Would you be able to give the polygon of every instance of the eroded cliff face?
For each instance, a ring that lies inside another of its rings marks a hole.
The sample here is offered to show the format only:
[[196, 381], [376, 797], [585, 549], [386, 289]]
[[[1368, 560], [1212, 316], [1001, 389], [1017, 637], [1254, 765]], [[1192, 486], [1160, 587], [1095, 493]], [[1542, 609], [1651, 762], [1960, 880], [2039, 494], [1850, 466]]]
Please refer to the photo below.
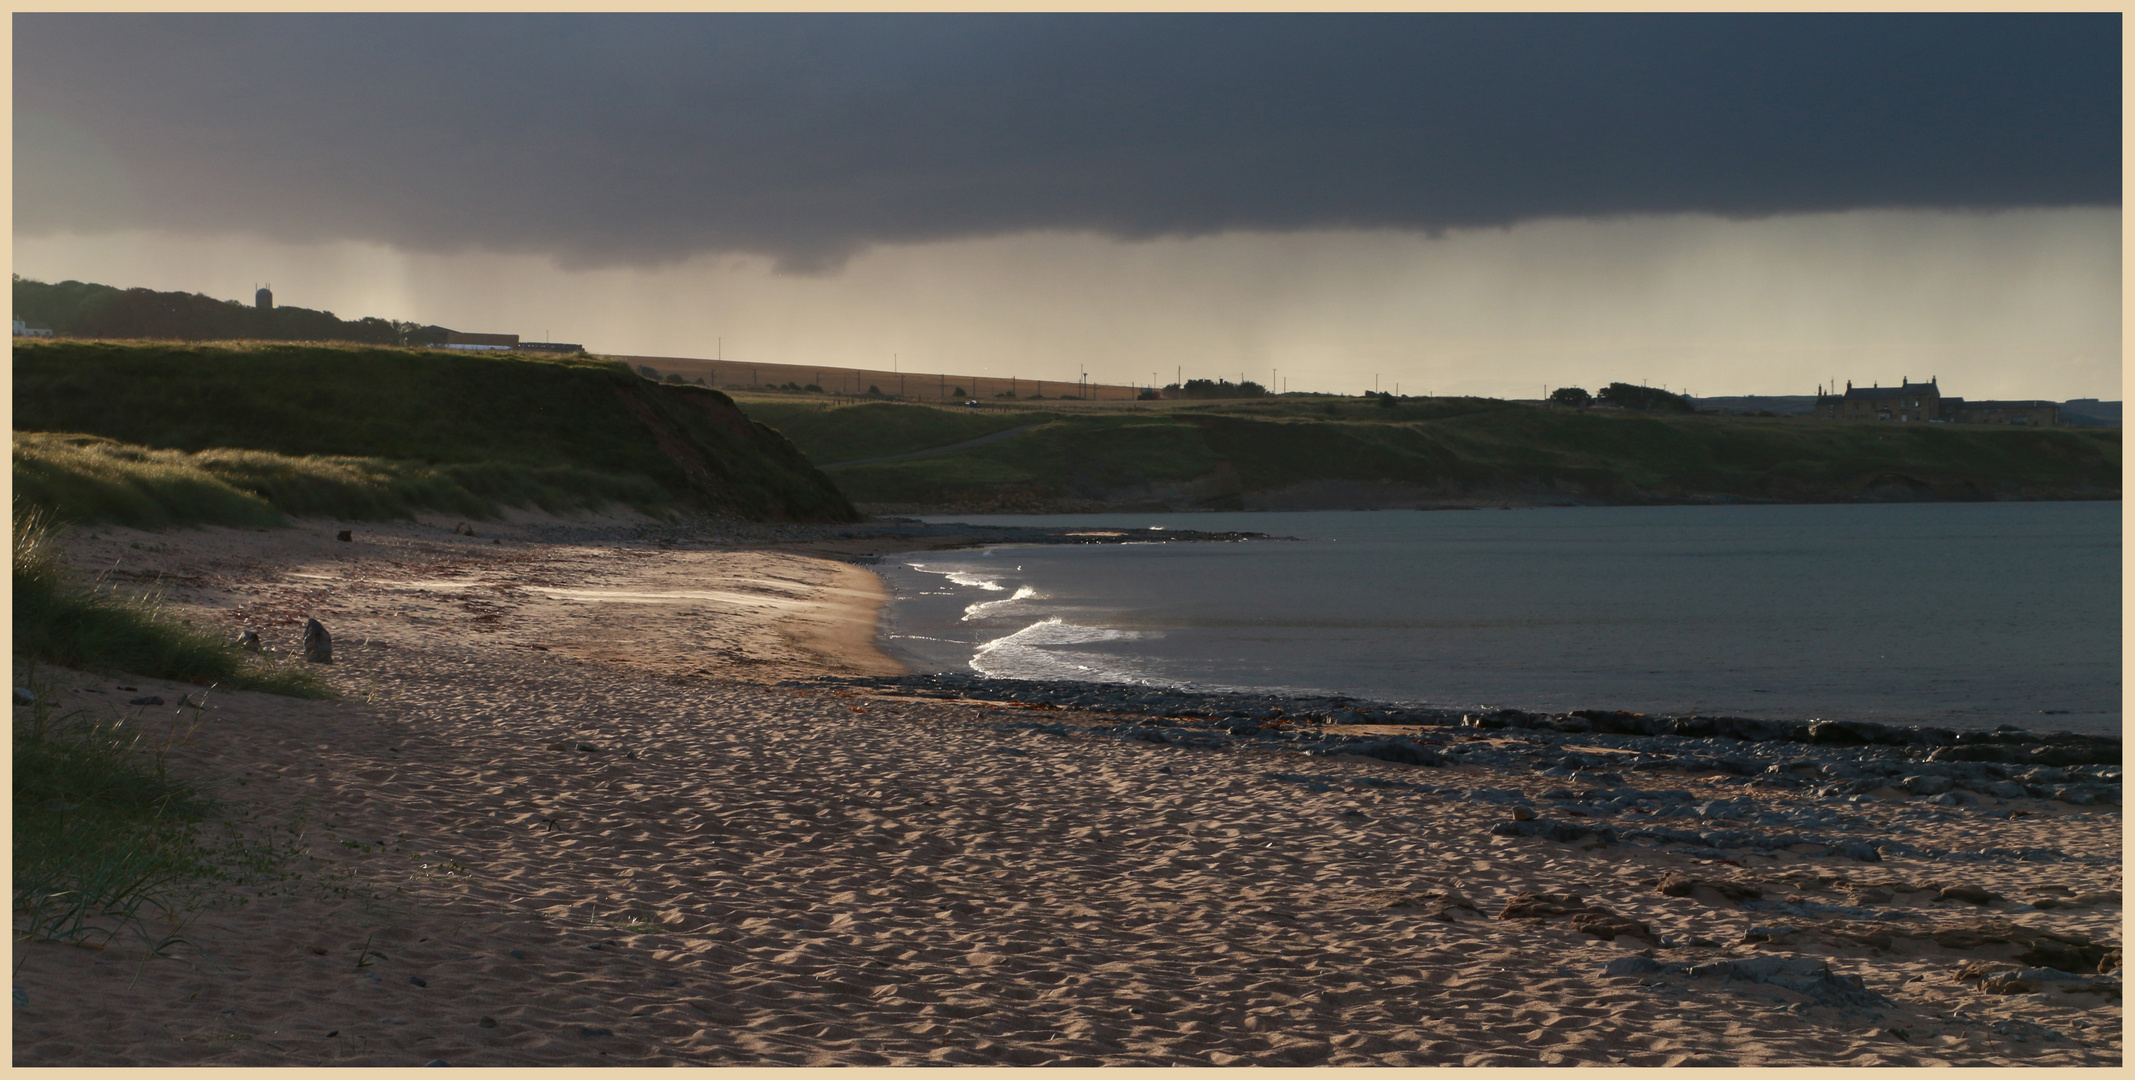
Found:
[[836, 486], [778, 431], [750, 420], [724, 393], [700, 387], [659, 384], [631, 376], [630, 382], [617, 384], [612, 391], [626, 413], [646, 430], [663, 456], [678, 468], [700, 500], [710, 506], [761, 519], [797, 521], [852, 521], [861, 517]]

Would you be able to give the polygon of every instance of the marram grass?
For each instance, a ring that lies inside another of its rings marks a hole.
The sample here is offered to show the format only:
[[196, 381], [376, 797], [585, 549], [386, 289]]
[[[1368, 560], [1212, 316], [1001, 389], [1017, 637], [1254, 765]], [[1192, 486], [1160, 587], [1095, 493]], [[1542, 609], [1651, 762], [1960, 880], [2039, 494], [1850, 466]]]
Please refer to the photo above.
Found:
[[143, 728], [140, 714], [94, 717], [85, 710], [59, 714], [31, 664], [17, 676], [39, 693], [34, 705], [16, 706], [12, 732], [13, 823], [12, 836], [13, 927], [19, 939], [58, 941], [102, 949], [130, 932], [153, 954], [180, 940], [194, 913], [235, 900], [228, 887], [281, 879], [300, 847], [301, 823], [285, 829], [232, 819], [203, 785], [170, 772], [168, 753], [186, 731], [177, 728], [152, 737]]
[[208, 820], [219, 806], [200, 785], [172, 775], [166, 764], [175, 734], [145, 737], [140, 714], [93, 716], [86, 711], [58, 714], [49, 688], [35, 679], [38, 662], [308, 697], [331, 696], [321, 677], [298, 664], [251, 654], [167, 615], [153, 602], [81, 582], [60, 562], [59, 531], [45, 513], [17, 505], [13, 529], [14, 656], [18, 682], [36, 694], [32, 705], [15, 704], [12, 734], [14, 928], [19, 937], [103, 947], [130, 930], [154, 953], [176, 940], [190, 914], [224, 899], [222, 886], [275, 876], [293, 851], [270, 836], [263, 840], [224, 820], [219, 837]]
[[91, 671], [115, 671], [198, 684], [319, 698], [332, 696], [323, 679], [300, 664], [237, 650], [233, 643], [171, 617], [152, 599], [129, 596], [79, 580], [60, 562], [59, 531], [47, 513], [17, 505], [13, 531], [13, 650], [17, 656]]
[[286, 524], [289, 516], [319, 516], [351, 521], [405, 519], [427, 509], [477, 519], [496, 517], [501, 505], [530, 506], [554, 513], [592, 511], [617, 502], [657, 515], [672, 502], [656, 483], [641, 477], [601, 473], [574, 466], [479, 462], [436, 465], [347, 456], [294, 456], [244, 449], [210, 449], [193, 452], [131, 445], [95, 435], [15, 432], [13, 470], [16, 499], [73, 524], [112, 524], [147, 529], [200, 525], [270, 527]]

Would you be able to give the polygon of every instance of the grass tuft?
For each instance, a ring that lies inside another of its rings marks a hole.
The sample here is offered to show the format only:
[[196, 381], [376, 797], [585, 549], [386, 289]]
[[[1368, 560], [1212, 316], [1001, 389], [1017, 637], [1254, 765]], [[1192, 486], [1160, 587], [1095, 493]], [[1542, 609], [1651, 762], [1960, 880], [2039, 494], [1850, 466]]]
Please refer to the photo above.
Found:
[[185, 732], [175, 728], [159, 740], [148, 737], [137, 717], [93, 720], [84, 711], [55, 715], [48, 687], [39, 685], [35, 704], [17, 708], [13, 726], [13, 895], [17, 936], [103, 949], [129, 930], [154, 954], [179, 941], [192, 914], [227, 900], [226, 887], [280, 874], [296, 846], [247, 837], [232, 825], [216, 836], [207, 825], [221, 805], [199, 785], [171, 774], [168, 753]]
[[282, 662], [236, 649], [233, 644], [170, 617], [154, 600], [131, 597], [79, 582], [62, 563], [59, 544], [60, 530], [47, 512], [18, 505], [13, 530], [14, 651], [31, 658], [88, 670], [113, 670], [192, 683], [316, 698], [333, 696], [319, 675], [292, 662]]

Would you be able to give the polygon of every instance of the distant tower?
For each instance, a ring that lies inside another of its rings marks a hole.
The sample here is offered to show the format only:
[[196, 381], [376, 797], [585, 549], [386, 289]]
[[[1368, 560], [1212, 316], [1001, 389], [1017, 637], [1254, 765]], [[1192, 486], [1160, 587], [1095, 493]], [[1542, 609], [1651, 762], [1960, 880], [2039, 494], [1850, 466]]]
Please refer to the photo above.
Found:
[[263, 310], [271, 310], [274, 305], [271, 289], [262, 287], [256, 290], [255, 299], [256, 308]]

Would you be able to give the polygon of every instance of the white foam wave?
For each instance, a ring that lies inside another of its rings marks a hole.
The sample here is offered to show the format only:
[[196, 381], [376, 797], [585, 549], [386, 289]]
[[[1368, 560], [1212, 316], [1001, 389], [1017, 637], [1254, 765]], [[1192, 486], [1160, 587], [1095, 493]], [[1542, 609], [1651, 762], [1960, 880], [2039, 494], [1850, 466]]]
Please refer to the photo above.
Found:
[[1029, 679], [1069, 679], [1099, 682], [1144, 683], [1146, 679], [1124, 665], [1121, 658], [1097, 652], [1059, 648], [1063, 646], [1138, 639], [1149, 636], [1142, 632], [1083, 626], [1052, 617], [1033, 623], [1016, 632], [980, 645], [969, 663], [973, 670], [991, 677]]
[[1015, 593], [1005, 599], [977, 602], [966, 607], [960, 621], [990, 618], [1005, 608], [1038, 595], [1035, 589], [1029, 586], [1022, 586], [1017, 589]]
[[915, 571], [942, 576], [954, 584], [991, 591], [1004, 591], [1004, 587], [995, 579], [983, 577], [962, 569], [936, 569], [919, 564], [906, 564]]

